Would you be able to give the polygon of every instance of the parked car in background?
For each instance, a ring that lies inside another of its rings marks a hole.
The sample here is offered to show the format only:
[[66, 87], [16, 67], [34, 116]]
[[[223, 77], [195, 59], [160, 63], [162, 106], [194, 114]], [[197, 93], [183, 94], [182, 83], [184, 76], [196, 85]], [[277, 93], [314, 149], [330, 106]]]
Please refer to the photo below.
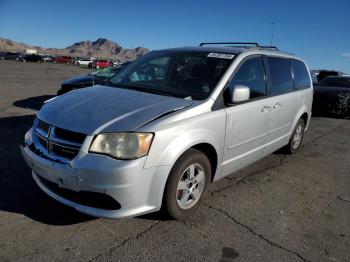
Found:
[[95, 60], [95, 61], [90, 64], [89, 63], [89, 68], [95, 68], [97, 69], [101, 68], [105, 68], [113, 66], [113, 62], [109, 60]]
[[302, 60], [293, 55], [275, 50], [271, 47], [251, 46], [243, 47], [241, 42], [237, 48], [231, 46], [239, 43], [224, 43], [230, 45], [225, 47], [199, 46], [153, 51], [143, 56], [119, 72], [104, 85], [76, 90], [50, 100], [39, 111], [32, 127], [26, 134], [21, 151], [26, 162], [32, 170], [33, 179], [42, 190], [57, 201], [93, 216], [113, 218], [129, 217], [157, 211], [163, 207], [175, 219], [185, 219], [198, 208], [211, 182], [219, 180], [283, 147], [287, 153], [295, 153], [302, 147], [304, 134], [308, 128], [311, 115], [313, 89], [308, 68]]
[[74, 60], [72, 57], [66, 56], [62, 56], [54, 58], [53, 62], [56, 63], [60, 63], [73, 64]]
[[49, 55], [46, 55], [42, 56], [42, 61], [45, 62], [53, 62], [54, 58], [54, 56]]
[[316, 85], [314, 87], [313, 113], [314, 115], [331, 116], [346, 118], [350, 118], [350, 76], [331, 76], [324, 79]]
[[3, 60], [18, 60], [20, 55], [20, 53], [16, 52], [1, 52], [0, 55], [0, 59]]
[[80, 59], [75, 61], [75, 65], [80, 66], [80, 65], [85, 66], [87, 66], [91, 63], [93, 63], [94, 59], [92, 58], [88, 59]]
[[18, 61], [25, 62], [40, 62], [41, 64], [42, 60], [42, 56], [37, 54], [33, 54], [35, 53], [31, 54], [21, 54], [18, 59]]
[[324, 79], [329, 76], [340, 76], [344, 75], [344, 73], [339, 71], [331, 70], [311, 70], [311, 74], [312, 78], [314, 84], [316, 84], [320, 82]]
[[98, 69], [95, 71], [89, 74], [81, 76], [74, 77], [66, 80], [61, 84], [61, 88], [58, 90], [57, 95], [61, 95], [68, 92], [72, 90], [83, 88], [95, 85], [102, 85], [108, 81], [114, 74], [121, 70], [122, 67], [107, 67], [109, 68]]

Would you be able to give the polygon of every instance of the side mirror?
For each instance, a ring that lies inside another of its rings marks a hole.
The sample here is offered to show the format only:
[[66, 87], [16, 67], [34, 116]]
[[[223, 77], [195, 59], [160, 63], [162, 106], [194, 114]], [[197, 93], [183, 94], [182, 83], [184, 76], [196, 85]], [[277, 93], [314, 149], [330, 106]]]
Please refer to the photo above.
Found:
[[250, 96], [250, 88], [246, 86], [242, 85], [235, 85], [233, 88], [233, 90], [230, 90], [230, 102], [233, 104], [249, 100]]

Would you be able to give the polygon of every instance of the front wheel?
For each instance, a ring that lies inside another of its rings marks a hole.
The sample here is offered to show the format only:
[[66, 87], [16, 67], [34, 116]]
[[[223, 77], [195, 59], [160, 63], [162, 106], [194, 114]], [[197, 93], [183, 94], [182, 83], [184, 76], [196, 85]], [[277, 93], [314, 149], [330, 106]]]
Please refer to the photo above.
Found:
[[190, 215], [198, 208], [199, 204], [206, 192], [209, 182], [210, 184], [211, 165], [206, 155], [195, 149], [189, 149], [177, 160], [169, 175], [165, 191], [165, 207], [171, 217], [181, 220], [185, 219]]
[[305, 124], [304, 120], [303, 119], [299, 119], [294, 129], [288, 145], [285, 148], [288, 154], [293, 154], [297, 152], [301, 147], [303, 143], [304, 138]]

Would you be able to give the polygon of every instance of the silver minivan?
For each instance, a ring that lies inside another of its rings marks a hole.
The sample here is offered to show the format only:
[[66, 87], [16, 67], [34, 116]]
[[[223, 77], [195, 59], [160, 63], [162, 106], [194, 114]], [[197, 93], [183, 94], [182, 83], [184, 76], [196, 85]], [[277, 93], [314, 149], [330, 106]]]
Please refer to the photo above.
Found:
[[301, 147], [310, 120], [313, 91], [311, 77], [304, 61], [290, 54], [279, 51], [273, 47], [232, 43], [219, 43], [227, 46], [211, 43], [198, 46], [153, 51], [134, 62], [118, 73], [105, 85], [76, 90], [47, 101], [37, 115], [32, 128], [27, 132], [21, 150], [25, 160], [32, 170], [32, 176], [40, 188], [53, 198], [84, 213], [99, 217], [117, 218], [134, 216], [157, 211], [163, 208], [175, 219], [184, 219], [198, 207], [210, 184], [282, 148], [287, 152], [294, 153]]

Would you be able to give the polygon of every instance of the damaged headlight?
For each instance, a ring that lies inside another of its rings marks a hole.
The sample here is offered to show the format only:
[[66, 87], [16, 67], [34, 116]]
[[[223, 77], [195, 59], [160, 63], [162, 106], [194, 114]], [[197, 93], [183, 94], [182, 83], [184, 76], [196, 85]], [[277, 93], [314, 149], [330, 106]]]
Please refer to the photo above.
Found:
[[126, 133], [106, 133], [97, 135], [94, 139], [90, 147], [89, 152], [103, 154], [119, 159], [134, 159], [142, 157], [148, 154], [153, 138], [153, 133], [139, 133], [130, 132]]

